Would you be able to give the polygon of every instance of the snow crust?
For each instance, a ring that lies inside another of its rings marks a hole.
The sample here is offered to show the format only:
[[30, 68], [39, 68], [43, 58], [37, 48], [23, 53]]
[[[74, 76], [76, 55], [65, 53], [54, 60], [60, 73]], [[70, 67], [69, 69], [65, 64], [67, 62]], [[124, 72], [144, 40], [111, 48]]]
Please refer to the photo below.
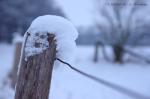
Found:
[[[30, 36], [28, 36], [28, 38], [24, 47], [25, 47], [24, 49], [25, 53], [25, 57], [26, 59], [30, 56], [41, 53], [49, 47], [49, 44], [47, 40], [47, 33], [52, 34], [56, 35], [55, 36], [57, 47], [57, 51], [58, 51], [56, 55], [59, 58], [64, 60], [68, 62], [72, 62], [75, 54], [76, 45], [75, 41], [78, 36], [78, 33], [76, 29], [71, 22], [64, 18], [59, 16], [48, 15], [44, 15], [39, 17], [34, 20], [25, 34], [24, 38], [24, 42], [28, 32], [29, 34], [30, 32]], [[35, 43], [38, 43], [39, 45], [37, 48], [35, 45]]]

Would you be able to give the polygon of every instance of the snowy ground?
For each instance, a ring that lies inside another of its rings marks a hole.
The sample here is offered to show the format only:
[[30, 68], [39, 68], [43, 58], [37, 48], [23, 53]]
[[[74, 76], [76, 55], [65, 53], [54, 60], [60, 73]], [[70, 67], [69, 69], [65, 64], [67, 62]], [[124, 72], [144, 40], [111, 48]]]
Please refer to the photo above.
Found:
[[[100, 58], [98, 63], [94, 63], [92, 62], [93, 58], [93, 47], [89, 46], [78, 46], [76, 62], [77, 63], [72, 65], [75, 67], [79, 69], [97, 77], [102, 78], [106, 80], [125, 87], [126, 88], [131, 89], [135, 91], [144, 95], [149, 96], [150, 88], [150, 66], [147, 65], [149, 64], [137, 63], [139, 64], [133, 63], [127, 63], [122, 65], [118, 64], [109, 63]], [[101, 99], [134, 99], [129, 97], [107, 87], [103, 85], [99, 84], [80, 75], [64, 65], [59, 65], [61, 66], [55, 66], [53, 73], [53, 78], [50, 93], [50, 99]], [[0, 99], [13, 99], [14, 91], [8, 88], [10, 87], [8, 86], [3, 86], [4, 80], [12, 66], [14, 50], [14, 45], [0, 44], [0, 54], [1, 52], [0, 59]]]

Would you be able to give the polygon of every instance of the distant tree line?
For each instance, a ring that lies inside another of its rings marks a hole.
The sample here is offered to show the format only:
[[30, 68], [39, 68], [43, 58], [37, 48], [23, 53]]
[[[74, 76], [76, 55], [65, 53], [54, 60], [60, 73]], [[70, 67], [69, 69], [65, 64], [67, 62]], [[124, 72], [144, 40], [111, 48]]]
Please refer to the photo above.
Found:
[[64, 16], [64, 15], [61, 9], [58, 8], [58, 7], [53, 0], [0, 0], [0, 41], [11, 41], [12, 36], [14, 32], [18, 32], [22, 34], [23, 34], [30, 24], [33, 19], [41, 15], [48, 14], [50, 14]]

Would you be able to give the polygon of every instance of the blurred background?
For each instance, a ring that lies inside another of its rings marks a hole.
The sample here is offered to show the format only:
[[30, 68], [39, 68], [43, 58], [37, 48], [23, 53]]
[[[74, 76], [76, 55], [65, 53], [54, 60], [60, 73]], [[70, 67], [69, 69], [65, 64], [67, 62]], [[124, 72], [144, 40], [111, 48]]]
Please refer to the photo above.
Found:
[[[79, 32], [79, 36], [76, 41], [77, 45], [76, 66], [81, 69], [94, 75], [105, 79], [131, 89], [145, 95], [150, 96], [148, 93], [150, 90], [150, 66], [149, 68], [150, 62], [150, 0], [0, 0], [0, 99], [13, 99], [14, 94], [14, 90], [17, 77], [16, 75], [18, 63], [19, 61], [22, 42], [22, 37], [34, 19], [39, 16], [48, 14], [52, 15], [56, 15], [64, 17], [71, 21], [75, 26]], [[50, 98], [53, 99], [59, 99], [60, 96], [63, 99], [92, 99], [133, 99], [126, 96], [109, 89], [109, 88], [94, 83], [89, 80], [84, 79], [70, 70], [61, 69], [57, 67], [54, 71], [54, 74]], [[86, 85], [85, 82], [90, 82]], [[79, 90], [82, 88], [84, 90]], [[61, 73], [61, 77], [59, 76]], [[74, 86], [73, 88], [72, 83]]]

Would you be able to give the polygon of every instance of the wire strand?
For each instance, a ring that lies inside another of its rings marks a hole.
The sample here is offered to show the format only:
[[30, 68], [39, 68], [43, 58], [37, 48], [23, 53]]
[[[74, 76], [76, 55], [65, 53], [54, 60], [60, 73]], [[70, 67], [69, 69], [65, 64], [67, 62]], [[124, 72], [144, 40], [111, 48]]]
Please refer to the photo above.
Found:
[[150, 97], [143, 95], [132, 90], [130, 90], [128, 89], [113, 83], [107, 81], [96, 77], [82, 71], [74, 67], [68, 63], [58, 58], [55, 59], [62, 63], [68, 66], [73, 70], [82, 75], [92, 80], [98, 82], [96, 83], [102, 84], [115, 90], [121, 93], [126, 94], [126, 95], [131, 97], [135, 99], [150, 99]]

